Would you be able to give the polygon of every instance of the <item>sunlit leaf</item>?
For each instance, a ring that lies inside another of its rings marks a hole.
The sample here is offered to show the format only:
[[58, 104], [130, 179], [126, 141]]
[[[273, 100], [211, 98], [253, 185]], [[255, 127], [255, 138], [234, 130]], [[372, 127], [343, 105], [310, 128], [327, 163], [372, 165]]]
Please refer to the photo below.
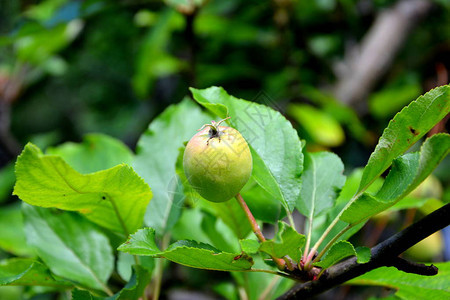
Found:
[[126, 252], [135, 255], [145, 255], [153, 257], [163, 257], [179, 264], [195, 268], [225, 271], [241, 271], [250, 269], [253, 264], [252, 258], [236, 253], [231, 253], [223, 252], [207, 244], [186, 240], [178, 241], [172, 244], [165, 250], [161, 251], [157, 246], [155, 242], [155, 231], [151, 228], [144, 228], [132, 235], [129, 240], [120, 246], [118, 250]]
[[51, 207], [67, 210], [77, 211], [83, 214], [90, 220], [109, 229], [127, 234], [134, 231], [142, 225], [145, 209], [152, 194], [147, 184], [128, 165], [119, 165], [110, 169], [89, 174], [83, 175], [74, 170], [60, 156], [45, 155], [34, 145], [28, 144], [18, 158], [16, 165], [16, 173], [17, 181], [13, 192], [23, 201], [36, 206]]
[[444, 263], [436, 263], [435, 265], [439, 270], [438, 274], [434, 276], [423, 276], [415, 274], [402, 272], [393, 267], [384, 267], [378, 268], [349, 281], [345, 284], [368, 286], [382, 286], [395, 289], [396, 291], [395, 295], [401, 299], [409, 300], [410, 299], [426, 300], [431, 299], [450, 299], [450, 288], [448, 283], [450, 276], [450, 262], [446, 262]]
[[358, 191], [365, 190], [368, 186], [389, 167], [394, 159], [405, 152], [408, 148], [416, 142], [432, 128], [437, 123], [450, 112], [450, 86], [447, 85], [436, 88], [421, 96], [414, 101], [395, 116], [384, 131], [364, 170], [361, 182]]
[[348, 223], [353, 224], [358, 223], [390, 207], [410, 193], [413, 190], [430, 174], [443, 158], [447, 156], [450, 151], [450, 135], [446, 134], [436, 134], [426, 140], [421, 148], [420, 153], [408, 153], [396, 159], [383, 185], [376, 195], [364, 193], [344, 211], [340, 219]]
[[279, 222], [279, 230], [276, 238], [272, 240], [264, 241], [261, 245], [259, 250], [265, 252], [274, 257], [282, 258], [287, 255], [296, 262], [299, 262], [301, 257], [302, 252], [301, 249], [305, 243], [305, 235], [299, 234], [296, 230], [282, 222]]

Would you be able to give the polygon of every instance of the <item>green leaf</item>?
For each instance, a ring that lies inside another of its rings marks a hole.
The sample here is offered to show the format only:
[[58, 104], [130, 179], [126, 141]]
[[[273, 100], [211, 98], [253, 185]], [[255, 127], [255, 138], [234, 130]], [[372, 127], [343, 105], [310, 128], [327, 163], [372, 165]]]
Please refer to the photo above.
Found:
[[431, 299], [450, 299], [450, 288], [449, 284], [450, 274], [450, 262], [446, 262], [444, 263], [437, 263], [435, 264], [439, 271], [437, 275], [433, 276], [423, 276], [415, 274], [402, 272], [393, 267], [384, 267], [378, 268], [347, 282], [346, 284], [370, 286], [383, 286], [389, 288], [393, 288], [398, 291], [394, 294], [401, 299], [409, 300], [410, 299], [426, 300]]
[[355, 224], [365, 220], [374, 215], [390, 207], [407, 195], [419, 185], [433, 170], [439, 163], [450, 151], [450, 135], [446, 134], [435, 134], [424, 142], [419, 153], [408, 153], [395, 160], [391, 169], [382, 187], [374, 197], [366, 192], [350, 205], [341, 215], [340, 219], [351, 224]]
[[[204, 213], [202, 218], [201, 227], [203, 231], [208, 237], [214, 246], [225, 251], [233, 251], [235, 250], [232, 243], [234, 239], [227, 239], [223, 231], [216, 227], [219, 223], [220, 219], [218, 219], [214, 216], [208, 213]], [[225, 226], [224, 223], [221, 224]]]
[[254, 254], [258, 252], [260, 245], [258, 241], [253, 239], [241, 239], [239, 241], [242, 251], [248, 254]]
[[114, 259], [108, 238], [94, 225], [76, 213], [51, 210], [23, 204], [23, 211], [25, 219], [25, 226], [28, 243], [33, 247], [38, 255], [46, 264], [54, 274], [92, 288], [105, 291], [107, 290], [106, 283], [114, 267]]
[[26, 243], [21, 207], [19, 203], [14, 204], [9, 206], [1, 207], [0, 212], [0, 226], [1, 230], [0, 241], [0, 248], [6, 251], [14, 254], [20, 256], [35, 256], [33, 249]]
[[57, 147], [48, 148], [46, 152], [47, 154], [60, 156], [77, 171], [83, 174], [90, 173], [110, 168], [123, 163], [126, 164], [131, 164], [133, 157], [132, 151], [124, 144], [120, 141], [111, 137], [101, 134], [89, 134], [85, 135], [82, 143], [67, 142]]
[[203, 213], [198, 206], [193, 208], [184, 208], [180, 218], [171, 230], [171, 237], [176, 240], [192, 239], [200, 242], [209, 243], [210, 239], [201, 227], [203, 217]]
[[71, 294], [72, 298], [70, 299], [75, 300], [100, 300], [100, 299], [104, 300], [104, 298], [98, 297], [91, 295], [89, 291], [83, 290], [81, 290], [76, 288], [74, 289], [73, 289]]
[[150, 281], [151, 277], [150, 272], [146, 269], [139, 265], [135, 265], [133, 268], [133, 272], [130, 279], [123, 289], [112, 297], [109, 297], [108, 300], [138, 300], [143, 294], [146, 287]]
[[342, 260], [342, 259], [346, 258], [350, 256], [356, 255], [358, 263], [364, 263], [370, 261], [370, 249], [365, 247], [360, 247], [356, 251], [352, 244], [346, 241], [339, 241], [332, 246], [328, 251], [324, 258], [319, 262], [313, 264], [321, 268], [326, 269]]
[[414, 153], [408, 153], [394, 160], [391, 169], [382, 186], [378, 192], [377, 191], [376, 197], [386, 202], [390, 202], [398, 198], [402, 195], [406, 193], [408, 187], [412, 182], [416, 175], [418, 170], [419, 164], [420, 153], [416, 152]]
[[302, 252], [301, 249], [305, 243], [305, 235], [299, 234], [296, 230], [282, 222], [279, 222], [279, 230], [276, 239], [266, 241], [262, 243], [259, 250], [269, 254], [270, 255], [279, 258], [281, 258], [287, 255], [296, 262], [300, 261]]
[[341, 145], [345, 140], [345, 135], [343, 130], [339, 123], [329, 114], [306, 104], [290, 104], [286, 112], [295, 119], [315, 142], [321, 145], [329, 147], [333, 147]]
[[250, 269], [253, 264], [252, 258], [235, 253], [230, 253], [222, 252], [207, 244], [186, 240], [176, 242], [170, 245], [166, 250], [162, 251], [156, 246], [155, 239], [155, 230], [151, 228], [145, 228], [130, 236], [130, 239], [117, 249], [135, 255], [145, 255], [153, 257], [163, 257], [169, 260], [189, 267], [213, 270], [228, 271], [241, 271]]
[[297, 202], [297, 209], [308, 218], [312, 219], [329, 208], [333, 207], [338, 194], [345, 182], [345, 176], [343, 175], [344, 167], [342, 162], [338, 156], [329, 152], [318, 152], [314, 153], [307, 153], [305, 156], [304, 172], [302, 176], [303, 180], [302, 189], [299, 200]]
[[147, 209], [145, 220], [146, 225], [155, 228], [158, 234], [162, 235], [175, 223], [177, 214], [173, 212], [181, 209], [181, 205], [174, 202], [174, 190], [178, 183], [175, 167], [179, 153], [179, 148], [183, 146], [183, 142], [189, 140], [197, 131], [201, 126], [209, 120], [208, 116], [202, 112], [198, 106], [189, 99], [185, 99], [179, 104], [170, 106], [151, 123], [149, 127], [139, 140], [137, 148], [137, 153], [133, 166], [138, 174], [150, 185], [154, 193], [154, 196]]
[[303, 161], [302, 146], [297, 134], [288, 120], [278, 112], [266, 106], [236, 98], [230, 95], [223, 89], [219, 87], [213, 87], [201, 90], [192, 88], [190, 89], [196, 101], [223, 119], [230, 115], [230, 122], [244, 137], [250, 146], [253, 159], [253, 177], [261, 186], [279, 200], [287, 210], [292, 211], [300, 194], [301, 180], [300, 176], [303, 169]]
[[126, 242], [119, 246], [118, 250], [135, 255], [148, 255], [157, 257], [161, 251], [156, 244], [155, 239], [155, 230], [152, 228], [145, 228], [137, 231], [136, 233], [132, 234]]
[[109, 229], [126, 234], [134, 231], [142, 225], [145, 209], [152, 194], [147, 184], [128, 165], [119, 165], [110, 169], [86, 175], [82, 175], [74, 170], [61, 157], [49, 155], [43, 155], [39, 148], [28, 143], [16, 163], [16, 173], [17, 181], [13, 192], [23, 201], [33, 205], [45, 207], [53, 207], [66, 210], [77, 211], [83, 214], [90, 220]]
[[[133, 268], [136, 262], [133, 256], [127, 253], [123, 252], [118, 252], [117, 265], [117, 271], [123, 280], [129, 281], [133, 274]], [[155, 267], [155, 259], [150, 257], [140, 257], [139, 262], [141, 267], [145, 268], [148, 272], [152, 273]]]
[[[314, 219], [312, 237], [312, 243], [314, 243], [321, 237], [323, 233], [333, 220], [337, 217], [344, 207], [352, 198], [355, 194], [359, 185], [363, 171], [362, 169], [357, 169], [348, 176], [344, 185], [336, 201], [336, 205], [332, 209], [328, 209], [326, 213], [319, 216]], [[348, 223], [339, 220], [327, 236], [321, 245], [318, 250], [322, 250], [325, 245], [335, 236], [347, 227]], [[339, 240], [347, 240], [354, 234], [361, 229], [364, 224], [358, 224], [340, 236]], [[376, 193], [382, 186], [384, 179], [380, 177], [368, 188], [367, 192]]]
[[432, 172], [439, 164], [450, 152], [450, 135], [442, 133], [440, 134], [435, 134], [426, 140], [422, 146], [420, 152], [420, 157], [418, 170], [413, 182], [409, 185], [408, 189], [404, 192], [402, 196], [405, 196], [411, 192], [421, 184]]
[[357, 263], [361, 263], [360, 264], [369, 262], [371, 258], [371, 249], [367, 247], [358, 247], [354, 250], [356, 250]]
[[251, 227], [249, 222], [244, 212], [238, 203], [235, 199], [230, 199], [232, 200], [219, 203], [215, 203], [204, 200], [201, 204], [202, 207], [209, 206], [214, 212], [214, 214], [221, 218], [228, 227], [234, 232], [238, 239], [246, 238], [251, 231]]
[[437, 123], [449, 113], [450, 109], [450, 86], [447, 85], [436, 88], [421, 96], [414, 101], [395, 116], [384, 131], [375, 150], [370, 157], [364, 171], [358, 192], [365, 190], [369, 185], [389, 167], [394, 159], [403, 153], [424, 135]]
[[69, 282], [55, 279], [47, 267], [41, 263], [32, 259], [16, 258], [12, 258], [0, 261], [0, 286], [8, 285], [33, 286], [44, 286], [68, 288], [73, 285]]

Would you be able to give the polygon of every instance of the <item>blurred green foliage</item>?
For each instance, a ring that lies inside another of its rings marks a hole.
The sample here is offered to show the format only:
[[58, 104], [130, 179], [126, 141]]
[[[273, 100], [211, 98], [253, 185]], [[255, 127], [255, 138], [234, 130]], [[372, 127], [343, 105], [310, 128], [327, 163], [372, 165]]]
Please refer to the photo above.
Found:
[[[214, 85], [222, 86], [232, 94], [276, 107], [283, 112], [289, 103], [309, 105], [325, 111], [321, 118], [333, 123], [337, 122], [348, 126], [346, 135], [366, 145], [374, 143], [374, 138], [361, 137], [365, 132], [357, 118], [343, 116], [329, 108], [330, 104], [317, 101], [317, 96], [311, 95], [311, 88], [315, 88], [322, 99], [330, 94], [325, 92], [336, 80], [336, 63], [343, 58], [350, 45], [359, 43], [379, 12], [394, 5], [396, 1], [317, 0], [313, 1], [288, 0], [284, 1], [160, 1], [126, 0], [121, 1], [93, 0], [86, 1], [66, 0], [24, 1], [3, 1], [3, 18], [1, 26], [0, 71], [2, 79], [17, 82], [20, 92], [14, 97], [11, 131], [22, 143], [38, 135], [52, 133], [54, 138], [50, 144], [68, 140], [79, 140], [87, 132], [102, 132], [120, 138], [132, 147], [151, 119], [171, 103], [179, 102], [187, 93], [189, 86], [204, 88]], [[384, 128], [386, 122], [395, 112], [424, 91], [436, 76], [436, 64], [448, 66], [448, 45], [449, 29], [450, 13], [447, 4], [437, 0], [430, 16], [418, 27], [407, 41], [387, 75], [381, 80], [369, 102], [369, 115], [374, 116], [363, 122], [366, 128], [375, 129]], [[323, 139], [310, 131], [314, 124], [296, 115], [293, 121], [298, 121], [299, 129], [307, 132], [306, 139], [320, 146], [331, 147], [342, 146], [346, 140], [337, 124], [323, 129]], [[367, 154], [360, 153], [362, 162]]]
[[[274, 0], [270, 1], [214, 0], [83, 0], [0, 0], [0, 103], [7, 103], [10, 109], [5, 116], [0, 108], [0, 141], [4, 138], [2, 120], [11, 119], [6, 131], [22, 145], [31, 140], [41, 148], [52, 147], [67, 141], [81, 141], [86, 134], [94, 132], [106, 134], [118, 138], [133, 149], [150, 122], [172, 103], [179, 103], [189, 92], [188, 87], [205, 88], [213, 85], [224, 87], [231, 95], [271, 106], [287, 116], [311, 150], [332, 148], [343, 159], [347, 172], [364, 164], [387, 123], [399, 109], [434, 86], [448, 83], [450, 64], [450, 6], [447, 0], [434, 0], [432, 9], [406, 40], [386, 74], [379, 80], [365, 103], [367, 110], [362, 113], [343, 104], [333, 96], [333, 87], [339, 79], [337, 70], [354, 46], [361, 42], [378, 15], [398, 2], [394, 0]], [[14, 156], [8, 154], [2, 141], [0, 145], [0, 201], [3, 213], [19, 213], [11, 195], [14, 182], [13, 166]], [[186, 235], [185, 229], [188, 225], [202, 233], [201, 228], [213, 223], [214, 230], [207, 233], [214, 238], [216, 230], [224, 231], [224, 223], [210, 218], [222, 207], [210, 209], [211, 216], [203, 214], [198, 221], [198, 210], [190, 210], [173, 229], [174, 237]], [[107, 137], [91, 134], [80, 147], [69, 143], [59, 148], [49, 148], [51, 153], [63, 152], [69, 155], [81, 155], [81, 161], [89, 157], [91, 141]], [[446, 158], [435, 174], [445, 202], [450, 202], [450, 159]], [[223, 281], [213, 288], [228, 298], [238, 297], [238, 290]], [[272, 215], [266, 215], [255, 207], [255, 215], [267, 222], [274, 222], [279, 213], [279, 206], [273, 204]], [[251, 203], [264, 200], [253, 181], [245, 189], [256, 198]], [[21, 291], [2, 288], [0, 298], [14, 297]], [[264, 274], [252, 275], [245, 280], [270, 282]], [[185, 282], [194, 281], [189, 275], [181, 274]], [[274, 288], [291, 284], [281, 280]], [[243, 280], [243, 274], [232, 274], [238, 280]], [[16, 243], [22, 243], [22, 236], [18, 234]], [[224, 241], [216, 240], [216, 244], [224, 245]], [[409, 207], [405, 201], [402, 208]], [[416, 200], [408, 200], [415, 205]], [[0, 257], [8, 256], [0, 252]]]

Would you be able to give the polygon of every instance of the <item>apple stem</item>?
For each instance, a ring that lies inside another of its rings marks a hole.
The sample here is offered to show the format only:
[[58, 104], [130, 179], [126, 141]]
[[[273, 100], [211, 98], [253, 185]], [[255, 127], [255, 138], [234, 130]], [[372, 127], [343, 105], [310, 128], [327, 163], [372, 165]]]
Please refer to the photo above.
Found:
[[[266, 240], [257, 222], [240, 193], [238, 193], [235, 197], [243, 210], [250, 224], [253, 231], [261, 243], [265, 242]], [[272, 258], [275, 263], [280, 270], [284, 270], [286, 266], [286, 264], [285, 260], [279, 258], [273, 257]]]
[[251, 226], [253, 231], [261, 243], [267, 240], [265, 238], [264, 235], [263, 235], [259, 226], [251, 212], [247, 205], [245, 201], [242, 197], [240, 193], [236, 194], [236, 198], [241, 207], [244, 211]]

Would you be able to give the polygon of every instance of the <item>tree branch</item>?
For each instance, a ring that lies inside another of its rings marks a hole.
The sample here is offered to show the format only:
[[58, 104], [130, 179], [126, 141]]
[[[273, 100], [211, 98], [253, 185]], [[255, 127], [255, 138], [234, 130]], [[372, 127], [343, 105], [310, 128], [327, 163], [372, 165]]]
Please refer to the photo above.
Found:
[[398, 258], [398, 255], [435, 232], [444, 228], [450, 224], [450, 203], [444, 206], [386, 240], [380, 243], [371, 249], [371, 259], [368, 263], [362, 264], [357, 263], [355, 257], [350, 258], [339, 263], [331, 267], [325, 271], [322, 277], [317, 280], [304, 283], [296, 286], [277, 299], [305, 299], [314, 296], [374, 269], [384, 266], [393, 266], [403, 271], [424, 275], [433, 275], [437, 274], [437, 268], [434, 266], [427, 266], [411, 263]]
[[425, 276], [432, 276], [437, 275], [438, 271], [437, 267], [433, 265], [429, 266], [423, 264], [412, 262], [409, 261], [399, 257], [395, 257], [390, 261], [386, 263], [386, 266], [392, 266], [396, 268], [401, 271], [408, 273], [412, 273]]
[[377, 82], [386, 72], [389, 68], [396, 55], [402, 47], [412, 29], [419, 23], [420, 19], [428, 13], [432, 6], [432, 1], [424, 0], [400, 0], [391, 8], [387, 9], [379, 14], [371, 27], [364, 37], [359, 46], [351, 48], [346, 54], [345, 60], [336, 66], [336, 71], [338, 80], [334, 88], [334, 94], [341, 102], [355, 108], [359, 113], [363, 113], [367, 108], [364, 101]]

